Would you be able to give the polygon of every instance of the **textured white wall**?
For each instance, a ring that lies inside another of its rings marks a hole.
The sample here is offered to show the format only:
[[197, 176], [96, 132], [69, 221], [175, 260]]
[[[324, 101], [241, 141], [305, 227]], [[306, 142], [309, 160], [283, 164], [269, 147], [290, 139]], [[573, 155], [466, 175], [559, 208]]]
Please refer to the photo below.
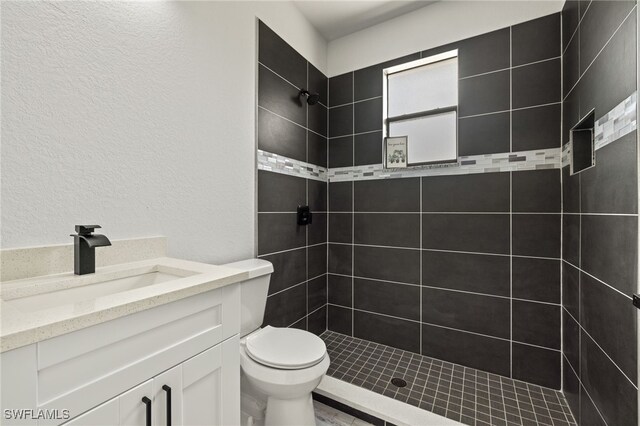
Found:
[[329, 77], [334, 76], [399, 57], [467, 38], [561, 11], [565, 0], [554, 0], [532, 1], [525, 0], [509, 1], [467, 1], [440, 1], [418, 10], [335, 40], [329, 43], [328, 51]]
[[256, 16], [263, 20], [320, 69], [326, 71], [326, 44], [292, 4], [281, 2], [2, 2], [2, 41], [1, 248], [10, 248], [71, 242], [74, 223], [98, 223], [104, 226], [104, 233], [113, 239], [158, 235], [168, 236], [170, 256], [215, 263], [254, 255], [255, 176], [255, 94]]

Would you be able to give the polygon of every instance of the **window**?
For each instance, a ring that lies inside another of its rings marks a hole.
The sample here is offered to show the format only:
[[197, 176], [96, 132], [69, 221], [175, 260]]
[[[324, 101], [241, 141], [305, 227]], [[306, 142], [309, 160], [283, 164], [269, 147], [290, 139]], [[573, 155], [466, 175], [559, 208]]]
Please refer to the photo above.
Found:
[[409, 166], [414, 165], [453, 162], [457, 162], [457, 126], [458, 78], [457, 49], [448, 52], [385, 69], [383, 73], [384, 79], [383, 120], [384, 136], [392, 137], [407, 136], [407, 158]]

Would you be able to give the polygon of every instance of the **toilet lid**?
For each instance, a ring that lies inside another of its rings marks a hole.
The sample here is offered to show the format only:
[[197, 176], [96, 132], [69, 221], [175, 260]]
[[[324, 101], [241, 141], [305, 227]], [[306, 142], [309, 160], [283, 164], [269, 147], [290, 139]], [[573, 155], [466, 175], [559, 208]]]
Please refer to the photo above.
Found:
[[324, 359], [326, 352], [325, 342], [317, 336], [304, 330], [289, 328], [275, 328], [267, 325], [266, 327], [246, 338], [246, 352], [254, 361], [267, 366], [282, 369], [301, 369], [315, 365]]

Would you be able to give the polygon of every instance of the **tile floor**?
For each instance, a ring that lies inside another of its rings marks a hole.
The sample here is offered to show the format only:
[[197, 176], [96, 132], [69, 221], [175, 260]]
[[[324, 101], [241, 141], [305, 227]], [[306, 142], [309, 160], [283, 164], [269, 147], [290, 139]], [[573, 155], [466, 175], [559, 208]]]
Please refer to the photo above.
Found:
[[[561, 392], [413, 353], [326, 330], [321, 336], [326, 343], [331, 362], [328, 375], [463, 423], [469, 425], [567, 426], [576, 424], [565, 399]], [[394, 378], [400, 378], [407, 382], [406, 387], [397, 387], [390, 382]]]

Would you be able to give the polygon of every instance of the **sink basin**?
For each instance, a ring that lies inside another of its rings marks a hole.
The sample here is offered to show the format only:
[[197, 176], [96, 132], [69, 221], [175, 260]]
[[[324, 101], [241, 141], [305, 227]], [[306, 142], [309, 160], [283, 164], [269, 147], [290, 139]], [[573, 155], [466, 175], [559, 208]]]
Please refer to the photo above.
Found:
[[156, 265], [109, 271], [79, 276], [68, 274], [52, 277], [33, 283], [9, 286], [8, 288], [2, 288], [0, 295], [5, 304], [23, 312], [33, 312], [63, 305], [78, 303], [158, 284], [191, 276], [200, 273], [198, 272], [158, 264]]

